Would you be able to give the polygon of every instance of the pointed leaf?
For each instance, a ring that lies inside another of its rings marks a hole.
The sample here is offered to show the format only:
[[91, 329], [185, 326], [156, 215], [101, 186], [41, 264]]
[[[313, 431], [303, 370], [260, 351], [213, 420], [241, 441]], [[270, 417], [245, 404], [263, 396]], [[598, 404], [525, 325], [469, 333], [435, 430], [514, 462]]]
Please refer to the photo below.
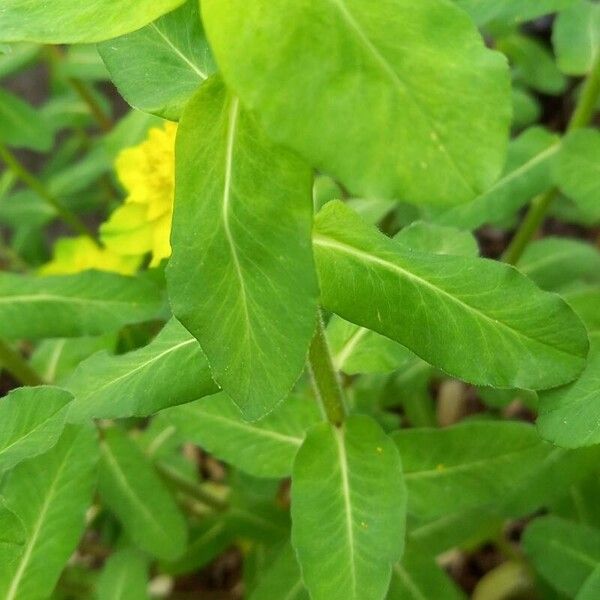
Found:
[[174, 314], [199, 340], [217, 382], [235, 401], [248, 419], [256, 419], [268, 413], [287, 395], [302, 372], [315, 323], [317, 287], [310, 242], [312, 207], [310, 170], [293, 155], [272, 145], [248, 113], [240, 108], [238, 100], [229, 96], [219, 79], [215, 78], [203, 86], [188, 106], [180, 124], [176, 148], [176, 196], [172, 238], [173, 254], [168, 269], [169, 292]]
[[198, 0], [188, 0], [183, 6], [139, 30], [99, 44], [98, 49], [115, 85], [131, 106], [169, 119], [178, 120], [186, 103], [197, 89], [215, 69], [213, 60], [201, 26]]
[[52, 145], [53, 139], [52, 130], [38, 112], [33, 107], [5, 91], [0, 89], [0, 141], [10, 146], [25, 148], [41, 151], [48, 151]]
[[257, 477], [285, 477], [291, 474], [293, 460], [303, 441], [306, 430], [321, 419], [315, 403], [304, 398], [290, 396], [267, 416], [259, 421], [249, 422], [245, 421], [238, 408], [228, 396], [222, 393], [172, 409], [163, 413], [168, 420], [177, 427], [178, 434], [184, 439], [198, 445], [217, 457]]
[[142, 348], [125, 354], [115, 356], [102, 352], [94, 355], [82, 363], [64, 385], [76, 396], [69, 413], [69, 421], [81, 422], [91, 418], [123, 418], [133, 416], [149, 416], [167, 407], [188, 402], [216, 392], [218, 388], [211, 378], [207, 362], [196, 339], [175, 319], [171, 319], [153, 341]]
[[93, 428], [68, 426], [57, 445], [45, 454], [22, 463], [12, 470], [3, 489], [4, 500], [7, 508], [17, 515], [25, 528], [25, 542], [18, 559], [11, 564], [9, 569], [0, 569], [0, 596], [5, 600], [44, 600], [56, 584], [64, 566], [74, 550], [84, 529], [85, 514], [91, 502], [98, 454]]
[[101, 457], [99, 479], [99, 493], [110, 509], [117, 515], [131, 540], [143, 550], [159, 558], [174, 559], [184, 551], [187, 535], [185, 522], [170, 493], [137, 446], [125, 433], [115, 427], [105, 431], [105, 436], [101, 446]]
[[292, 542], [300, 563], [304, 581], [312, 600], [381, 600], [385, 596], [391, 575], [392, 565], [401, 557], [404, 541], [406, 494], [402, 477], [400, 457], [393, 443], [374, 420], [364, 416], [353, 416], [339, 429], [326, 423], [320, 424], [311, 429], [295, 460], [292, 481]]
[[7, 339], [33, 339], [57, 337], [76, 337], [88, 335], [97, 335], [116, 330], [125, 324], [153, 319], [158, 315], [162, 302], [159, 290], [147, 280], [101, 272], [88, 271], [73, 275], [43, 277], [0, 273], [0, 336]]
[[343, 318], [387, 336], [404, 345], [428, 362], [465, 381], [489, 386], [541, 389], [555, 386], [572, 380], [583, 370], [588, 349], [587, 335], [583, 325], [566, 303], [557, 296], [541, 291], [515, 269], [500, 263], [476, 258], [436, 255], [410, 251], [362, 222], [358, 216], [340, 202], [331, 202], [318, 214], [313, 239], [323, 305]]
[[128, 548], [117, 552], [108, 558], [105, 564], [97, 584], [97, 600], [148, 600], [149, 596], [147, 592], [148, 582], [148, 566], [143, 557], [135, 550]]
[[[493, 183], [502, 167], [510, 119], [510, 96], [507, 67], [502, 57], [487, 49], [471, 20], [460, 10], [445, 1], [388, 0], [371, 4], [360, 0], [341, 0], [298, 2], [294, 0], [203, 0], [202, 11], [209, 39], [224, 77], [249, 109], [255, 110], [272, 138], [295, 149], [318, 169], [334, 176], [356, 195], [392, 198], [447, 206], [468, 201]], [[438, 22], [440, 35], [430, 35], [432, 25]], [[260, 28], [248, 28], [249, 23], [261, 23]]]
[[23, 388], [12, 391], [7, 397], [0, 400], [0, 472], [10, 469], [23, 460], [44, 453], [57, 442], [64, 428], [69, 404], [73, 399], [72, 394], [60, 389], [47, 386]]

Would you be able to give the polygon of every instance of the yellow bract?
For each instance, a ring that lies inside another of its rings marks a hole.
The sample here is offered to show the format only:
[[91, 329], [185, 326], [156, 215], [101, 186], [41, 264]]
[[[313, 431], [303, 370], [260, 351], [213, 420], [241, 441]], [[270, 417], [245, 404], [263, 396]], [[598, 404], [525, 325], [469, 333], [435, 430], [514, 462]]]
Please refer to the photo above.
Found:
[[83, 236], [75, 238], [64, 238], [57, 241], [54, 247], [52, 260], [40, 268], [40, 274], [47, 275], [70, 274], [92, 269], [127, 274], [134, 274], [141, 263], [141, 257], [132, 256], [128, 257], [118, 255], [106, 249], [98, 247], [91, 239]]
[[124, 256], [140, 256], [148, 253], [152, 254], [151, 266], [158, 265], [161, 260], [170, 256], [171, 250], [169, 241], [172, 218], [174, 195], [174, 148], [177, 125], [169, 122], [162, 128], [151, 128], [147, 139], [137, 146], [122, 151], [116, 162], [116, 169], [120, 180], [128, 193], [124, 205], [115, 210], [108, 221], [100, 227], [101, 240], [112, 252]]

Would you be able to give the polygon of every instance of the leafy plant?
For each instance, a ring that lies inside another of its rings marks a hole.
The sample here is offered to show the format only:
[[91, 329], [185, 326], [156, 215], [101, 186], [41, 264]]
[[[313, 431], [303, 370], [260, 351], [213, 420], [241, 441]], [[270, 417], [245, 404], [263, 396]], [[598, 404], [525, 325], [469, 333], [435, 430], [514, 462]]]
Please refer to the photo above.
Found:
[[[600, 4], [587, 0], [325, 0], [87, 0], [4, 0], [0, 9], [0, 235], [0, 382], [6, 395], [0, 402], [0, 596], [3, 600], [239, 597], [251, 600], [429, 600], [600, 597], [600, 147], [596, 118], [600, 103]], [[41, 97], [18, 92], [24, 81], [40, 88]]]

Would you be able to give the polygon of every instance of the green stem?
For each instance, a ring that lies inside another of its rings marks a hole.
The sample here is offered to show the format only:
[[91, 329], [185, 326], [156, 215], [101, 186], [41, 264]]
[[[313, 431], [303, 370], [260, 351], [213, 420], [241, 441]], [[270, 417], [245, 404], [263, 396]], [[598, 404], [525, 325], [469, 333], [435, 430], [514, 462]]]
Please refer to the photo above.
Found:
[[40, 375], [33, 369], [23, 357], [8, 344], [4, 341], [0, 339], [0, 364], [20, 383], [26, 386], [33, 386], [42, 385], [44, 382]]
[[[502, 258], [506, 262], [513, 265], [518, 262], [527, 246], [533, 238], [540, 227], [552, 202], [558, 196], [558, 188], [553, 188], [540, 196], [536, 197], [532, 202], [528, 211]], [[585, 81], [579, 98], [567, 128], [567, 132], [587, 126], [593, 118], [600, 95], [600, 57], [599, 57]]]
[[80, 234], [87, 236], [97, 243], [93, 233], [78, 216], [61, 204], [47, 189], [41, 181], [26, 168], [6, 146], [0, 143], [0, 157], [16, 176], [21, 181], [53, 207], [62, 220], [70, 226], [72, 230]]
[[344, 395], [337, 372], [334, 368], [325, 333], [323, 321], [320, 312], [317, 321], [316, 331], [312, 341], [309, 353], [308, 365], [316, 395], [325, 416], [330, 423], [339, 427], [345, 420], [347, 413]]

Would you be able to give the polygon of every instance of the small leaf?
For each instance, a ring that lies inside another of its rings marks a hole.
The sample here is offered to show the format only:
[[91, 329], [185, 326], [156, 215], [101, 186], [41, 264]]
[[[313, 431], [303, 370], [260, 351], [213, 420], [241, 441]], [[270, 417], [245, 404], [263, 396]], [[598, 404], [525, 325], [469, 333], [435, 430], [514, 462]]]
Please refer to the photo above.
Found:
[[20, 41], [66, 44], [94, 42], [115, 37], [140, 28], [181, 4], [184, 0], [113, 0], [90, 0], [83, 4], [69, 0], [52, 0], [52, 2], [37, 2], [33, 3], [29, 0], [3, 0], [2, 11], [0, 11], [0, 40], [5, 42]]
[[600, 53], [600, 6], [595, 2], [584, 0], [578, 0], [573, 6], [561, 12], [554, 23], [552, 39], [559, 67], [563, 73], [570, 75], [585, 75], [591, 71]]
[[68, 426], [55, 447], [45, 454], [22, 463], [11, 471], [3, 488], [3, 495], [6, 507], [20, 519], [25, 530], [25, 541], [21, 552], [8, 568], [0, 568], [0, 596], [5, 600], [41, 600], [47, 597], [56, 584], [64, 566], [74, 550], [84, 529], [85, 515], [92, 498], [98, 452], [93, 428]]
[[211, 367], [216, 382], [230, 395], [248, 419], [257, 419], [265, 415], [286, 397], [303, 370], [315, 323], [317, 288], [311, 249], [312, 205], [310, 169], [294, 156], [271, 143], [247, 112], [240, 108], [238, 100], [229, 96], [220, 80], [216, 78], [203, 86], [188, 106], [179, 127], [176, 149], [176, 195], [172, 237], [173, 253], [167, 271], [171, 304], [175, 315], [199, 341]]
[[[257, 112], [264, 127], [274, 140], [291, 147], [318, 169], [339, 179], [353, 194], [448, 206], [466, 202], [491, 185], [499, 174], [503, 161], [510, 119], [510, 89], [506, 64], [501, 56], [487, 49], [471, 20], [448, 1], [388, 0], [384, 3], [347, 0], [298, 2], [293, 0], [204, 0], [201, 7], [207, 34], [223, 76], [248, 109]], [[437, 24], [441, 35], [431, 35], [431, 27]], [[261, 23], [260, 28], [249, 28], [247, 23]]]
[[124, 98], [134, 107], [173, 120], [179, 119], [185, 105], [197, 89], [216, 69], [201, 26], [198, 0], [189, 0], [184, 5], [143, 28], [118, 38], [101, 43], [98, 48], [113, 81]]
[[158, 289], [147, 280], [108, 273], [88, 271], [73, 275], [41, 277], [0, 272], [0, 336], [6, 339], [32, 339], [97, 335], [117, 330], [125, 324], [149, 320], [157, 317], [162, 305], [161, 295]]
[[128, 548], [119, 551], [109, 557], [105, 564], [97, 584], [97, 600], [148, 600], [147, 588], [148, 584], [148, 567], [146, 561], [137, 551]]
[[227, 395], [222, 393], [169, 410], [162, 414], [177, 427], [178, 435], [187, 441], [198, 445], [217, 457], [257, 477], [285, 477], [291, 474], [293, 460], [304, 439], [305, 431], [321, 418], [315, 403], [306, 399], [294, 396], [288, 398], [263, 419], [252, 422], [245, 421], [237, 407]]
[[296, 457], [292, 479], [292, 542], [300, 563], [304, 581], [312, 600], [381, 600], [387, 591], [393, 563], [399, 560], [403, 550], [404, 540], [406, 494], [402, 478], [400, 457], [392, 442], [371, 417], [353, 416], [339, 429], [325, 423], [317, 425], [310, 430], [302, 447]]
[[597, 571], [600, 566], [600, 530], [552, 516], [546, 516], [534, 520], [526, 529], [523, 540], [524, 549], [536, 571], [558, 591], [574, 599], [588, 584], [590, 578], [597, 580]]
[[461, 424], [442, 429], [409, 429], [397, 431], [392, 436], [398, 447], [403, 460], [404, 476], [409, 492], [409, 512], [421, 518], [429, 519], [474, 507], [493, 503], [513, 489], [519, 481], [523, 482], [539, 468], [550, 451], [550, 447], [541, 440], [532, 426], [520, 423], [481, 421]]
[[100, 463], [99, 488], [100, 495], [107, 505], [118, 517], [131, 540], [143, 550], [159, 558], [167, 560], [174, 559], [184, 551], [187, 535], [185, 522], [170, 493], [137, 446], [127, 435], [117, 428], [112, 428], [106, 431], [101, 447], [102, 458]]
[[515, 269], [501, 263], [475, 258], [418, 253], [405, 248], [362, 222], [358, 216], [340, 202], [330, 202], [317, 216], [313, 238], [323, 306], [348, 320], [387, 336], [404, 345], [426, 361], [465, 381], [489, 386], [539, 389], [552, 387], [573, 380], [583, 369], [588, 349], [587, 335], [583, 325], [565, 302], [555, 295], [541, 291]]
[[123, 418], [133, 416], [149, 416], [167, 407], [188, 402], [217, 392], [218, 388], [211, 378], [207, 362], [198, 343], [174, 317], [151, 342], [143, 348], [124, 354], [115, 356], [102, 352], [94, 355], [81, 364], [64, 385], [76, 396], [68, 417], [71, 422], [81, 422], [91, 418]]
[[600, 204], [597, 200], [600, 196], [600, 132], [592, 129], [579, 129], [566, 136], [562, 146], [555, 174], [557, 184], [563, 192], [573, 200], [586, 218], [596, 221], [600, 220]]
[[0, 90], [0, 141], [10, 146], [41, 151], [47, 151], [51, 148], [53, 141], [52, 130], [35, 109], [18, 98], [1, 89]]
[[58, 388], [41, 386], [33, 388], [22, 388], [12, 391], [7, 397], [0, 400], [0, 472], [10, 469], [23, 460], [43, 453], [50, 449], [58, 440], [64, 428], [69, 403], [74, 399], [71, 394]]

